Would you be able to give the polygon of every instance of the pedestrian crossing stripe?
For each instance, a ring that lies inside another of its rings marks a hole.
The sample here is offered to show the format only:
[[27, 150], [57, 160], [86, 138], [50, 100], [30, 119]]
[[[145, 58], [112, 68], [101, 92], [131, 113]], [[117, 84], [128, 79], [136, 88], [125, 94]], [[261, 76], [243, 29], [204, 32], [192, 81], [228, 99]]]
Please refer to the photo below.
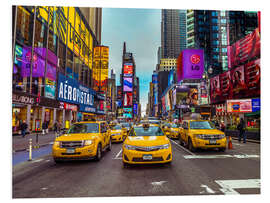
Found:
[[221, 187], [220, 191], [221, 191], [226, 195], [241, 194], [234, 190], [237, 189], [246, 189], [253, 188], [255, 189], [260, 188], [261, 184], [260, 183], [260, 179], [248, 179], [244, 180], [216, 180], [215, 182]]
[[186, 159], [211, 159], [226, 158], [236, 158], [240, 159], [249, 158], [260, 158], [260, 156], [258, 155], [250, 155], [244, 154], [242, 155], [188, 155], [182, 156]]

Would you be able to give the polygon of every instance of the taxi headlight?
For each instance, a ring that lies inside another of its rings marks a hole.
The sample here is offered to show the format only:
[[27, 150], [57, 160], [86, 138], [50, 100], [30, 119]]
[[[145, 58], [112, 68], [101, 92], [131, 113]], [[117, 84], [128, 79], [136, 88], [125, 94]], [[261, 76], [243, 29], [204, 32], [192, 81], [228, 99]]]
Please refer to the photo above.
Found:
[[163, 149], [168, 149], [170, 145], [168, 144], [164, 144], [166, 145], [160, 145], [160, 147], [158, 148]]
[[93, 140], [85, 140], [84, 142], [84, 146], [88, 146], [92, 144], [93, 144]]
[[125, 148], [128, 150], [135, 150], [136, 148], [136, 146], [131, 145], [127, 145], [126, 143]]
[[221, 139], [225, 137], [225, 134], [220, 134], [219, 137], [219, 139]]
[[197, 133], [196, 138], [203, 139], [204, 139], [204, 135], [202, 134], [198, 134]]
[[59, 147], [60, 146], [60, 142], [59, 141], [55, 141], [53, 145], [55, 147]]

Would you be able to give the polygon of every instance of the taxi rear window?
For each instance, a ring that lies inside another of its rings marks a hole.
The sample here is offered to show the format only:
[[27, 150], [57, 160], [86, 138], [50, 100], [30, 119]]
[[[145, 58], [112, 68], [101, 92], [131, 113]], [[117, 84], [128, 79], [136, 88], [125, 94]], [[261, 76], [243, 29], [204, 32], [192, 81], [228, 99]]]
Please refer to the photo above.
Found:
[[207, 121], [193, 121], [191, 122], [190, 123], [190, 129], [214, 129], [216, 128], [212, 125], [213, 124]]
[[156, 126], [152, 126], [148, 127], [134, 127], [134, 131], [133, 136], [164, 136], [164, 134], [160, 127]]

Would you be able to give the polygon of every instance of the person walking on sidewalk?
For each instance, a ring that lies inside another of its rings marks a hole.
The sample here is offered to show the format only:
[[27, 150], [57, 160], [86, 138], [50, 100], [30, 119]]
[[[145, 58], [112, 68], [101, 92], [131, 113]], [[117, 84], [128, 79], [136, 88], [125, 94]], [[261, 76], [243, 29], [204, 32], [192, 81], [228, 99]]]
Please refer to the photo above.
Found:
[[24, 119], [23, 122], [22, 122], [20, 127], [22, 136], [24, 139], [26, 132], [26, 131], [28, 127], [28, 126], [25, 121]]
[[240, 121], [240, 122], [237, 126], [237, 128], [239, 132], [238, 137], [238, 141], [241, 142], [241, 138], [243, 137], [243, 143], [246, 143], [246, 140], [245, 127], [244, 119], [242, 117]]
[[55, 134], [57, 134], [59, 131], [59, 126], [58, 121], [55, 121], [54, 126], [53, 126]]
[[46, 121], [44, 121], [42, 125], [42, 135], [44, 135], [46, 130]]

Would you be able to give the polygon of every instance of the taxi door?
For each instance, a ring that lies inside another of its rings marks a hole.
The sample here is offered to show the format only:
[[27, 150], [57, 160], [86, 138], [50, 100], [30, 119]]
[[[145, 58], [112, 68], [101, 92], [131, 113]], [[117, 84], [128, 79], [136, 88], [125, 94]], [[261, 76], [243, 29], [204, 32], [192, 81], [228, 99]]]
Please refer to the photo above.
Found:
[[107, 132], [107, 128], [105, 123], [103, 121], [100, 125], [101, 130], [100, 128], [101, 135], [102, 147], [104, 150], [104, 146], [105, 147], [107, 143], [106, 142]]
[[184, 142], [187, 144], [188, 140], [188, 136], [189, 124], [187, 121], [184, 121], [183, 124], [183, 136], [182, 137]]

